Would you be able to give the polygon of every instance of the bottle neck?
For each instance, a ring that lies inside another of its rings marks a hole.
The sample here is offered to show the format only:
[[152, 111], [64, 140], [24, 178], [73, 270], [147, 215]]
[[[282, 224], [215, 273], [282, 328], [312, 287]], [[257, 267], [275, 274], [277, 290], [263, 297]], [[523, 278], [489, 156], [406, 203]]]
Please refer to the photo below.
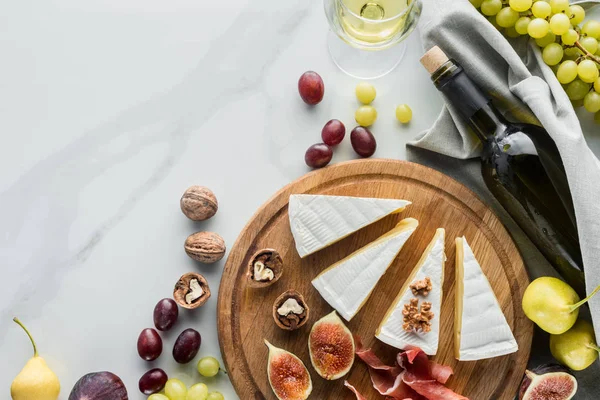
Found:
[[447, 100], [460, 114], [468, 123], [480, 140], [484, 142], [489, 140], [505, 131], [506, 127], [506, 121], [500, 113], [491, 102], [491, 98], [482, 92], [480, 88], [471, 80], [461, 67], [451, 60], [450, 60], [436, 71], [431, 77], [436, 87], [443, 93]]

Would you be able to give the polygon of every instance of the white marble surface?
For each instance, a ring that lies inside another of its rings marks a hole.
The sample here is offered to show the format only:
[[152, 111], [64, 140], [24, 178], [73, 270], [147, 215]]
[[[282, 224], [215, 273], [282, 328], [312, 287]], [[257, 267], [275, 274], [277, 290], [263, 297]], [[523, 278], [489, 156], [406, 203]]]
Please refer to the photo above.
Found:
[[[319, 0], [235, 0], [210, 2], [193, 0], [24, 0], [3, 2], [0, 29], [0, 203], [0, 357], [3, 365], [0, 377], [0, 398], [7, 398], [10, 383], [32, 353], [26, 337], [10, 319], [18, 315], [35, 334], [41, 353], [63, 382], [62, 399], [66, 399], [74, 382], [88, 371], [109, 370], [123, 377], [132, 399], [143, 399], [137, 388], [138, 377], [152, 365], [160, 367], [189, 384], [200, 380], [193, 364], [178, 366], [169, 355], [176, 335], [189, 325], [201, 331], [203, 342], [200, 355], [219, 355], [216, 328], [216, 295], [224, 261], [210, 266], [199, 265], [186, 256], [181, 246], [189, 233], [210, 229], [223, 235], [229, 247], [253, 212], [279, 188], [308, 171], [303, 162], [304, 149], [319, 140], [321, 126], [331, 118], [339, 118], [351, 128], [356, 102], [352, 93], [356, 81], [338, 71], [328, 57], [325, 42], [328, 26]], [[443, 104], [417, 60], [422, 51], [417, 34], [408, 39], [408, 53], [399, 70], [377, 81], [379, 120], [373, 128], [379, 144], [376, 156], [403, 159], [405, 142], [430, 125]], [[207, 277], [215, 295], [201, 310], [186, 312], [165, 340], [164, 355], [150, 365], [137, 357], [136, 340], [141, 329], [152, 326], [152, 308], [160, 298], [170, 296], [176, 278], [187, 271], [199, 271]], [[178, 201], [184, 190], [193, 183], [212, 187], [221, 205], [216, 217], [204, 223], [192, 223], [180, 213]], [[320, 72], [326, 83], [326, 97], [318, 107], [308, 108], [299, 99], [295, 86], [300, 73], [310, 69]], [[394, 104], [407, 102], [412, 106], [415, 117], [409, 126], [399, 126], [394, 119]], [[237, 396], [226, 378], [208, 380], [209, 386], [233, 400]], [[599, 132], [587, 115], [585, 124], [593, 148], [600, 149]], [[336, 152], [334, 162], [355, 158], [347, 140]]]

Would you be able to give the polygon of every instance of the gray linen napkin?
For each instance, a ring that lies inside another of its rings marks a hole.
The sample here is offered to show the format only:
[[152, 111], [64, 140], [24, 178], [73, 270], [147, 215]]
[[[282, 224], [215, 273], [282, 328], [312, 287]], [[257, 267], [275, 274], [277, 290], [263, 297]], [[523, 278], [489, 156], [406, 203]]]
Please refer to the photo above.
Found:
[[[483, 90], [491, 95], [495, 104], [511, 119], [542, 124], [556, 142], [566, 170], [574, 203], [585, 269], [586, 284], [588, 293], [600, 283], [600, 163], [587, 145], [578, 119], [566, 94], [550, 68], [543, 63], [539, 49], [524, 37], [509, 41], [494, 27], [466, 0], [424, 0], [424, 8], [419, 27], [426, 51], [436, 44], [462, 65], [468, 74]], [[481, 177], [479, 160], [480, 144], [476, 137], [467, 130], [465, 122], [448, 104], [430, 130], [425, 132], [408, 145], [408, 159], [428, 165], [447, 173], [468, 186], [494, 209], [516, 241], [532, 278], [547, 275], [556, 275], [551, 267], [488, 191]], [[596, 397], [600, 384], [597, 380], [599, 368], [597, 363], [579, 376], [581, 388], [576, 398], [592, 398], [592, 388]], [[536, 331], [531, 362], [548, 361], [547, 335]], [[590, 306], [596, 332], [600, 333], [600, 297], [594, 297]]]

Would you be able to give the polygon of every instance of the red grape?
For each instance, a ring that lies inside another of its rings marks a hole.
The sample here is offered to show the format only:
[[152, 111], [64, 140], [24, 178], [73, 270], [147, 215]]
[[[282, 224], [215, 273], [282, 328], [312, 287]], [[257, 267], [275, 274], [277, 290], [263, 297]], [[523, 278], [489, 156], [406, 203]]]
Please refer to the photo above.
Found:
[[162, 331], [166, 331], [172, 328], [177, 320], [178, 316], [178, 307], [176, 302], [172, 299], [168, 298], [164, 298], [157, 303], [155, 307], [153, 316], [155, 325], [158, 330]]
[[326, 123], [322, 130], [322, 138], [324, 143], [330, 146], [334, 146], [342, 142], [345, 135], [346, 130], [344, 124], [340, 121], [336, 119], [333, 119]]
[[324, 93], [324, 84], [322, 79], [318, 73], [311, 71], [306, 71], [300, 78], [298, 82], [298, 88], [300, 95], [304, 102], [310, 105], [315, 105], [319, 103], [323, 99]]
[[188, 328], [182, 332], [176, 340], [173, 350], [173, 356], [176, 362], [183, 364], [189, 363], [197, 354], [199, 350], [201, 343], [201, 337], [199, 333], [194, 329]]
[[139, 389], [143, 394], [148, 395], [159, 392], [163, 389], [168, 379], [167, 375], [161, 368], [155, 368], [148, 371], [140, 378], [139, 383]]
[[351, 131], [351, 135], [350, 137], [352, 146], [356, 153], [363, 157], [370, 157], [375, 153], [376, 149], [376, 141], [372, 133], [366, 128], [361, 126], [357, 126]]
[[163, 347], [162, 340], [158, 333], [155, 329], [147, 328], [140, 333], [138, 338], [137, 345], [138, 354], [139, 354], [141, 358], [147, 361], [152, 361], [158, 358], [162, 352]]
[[320, 144], [315, 144], [308, 148], [305, 154], [305, 161], [308, 166], [312, 168], [321, 168], [327, 165], [331, 161], [333, 154], [332, 148], [323, 143], [318, 143]]

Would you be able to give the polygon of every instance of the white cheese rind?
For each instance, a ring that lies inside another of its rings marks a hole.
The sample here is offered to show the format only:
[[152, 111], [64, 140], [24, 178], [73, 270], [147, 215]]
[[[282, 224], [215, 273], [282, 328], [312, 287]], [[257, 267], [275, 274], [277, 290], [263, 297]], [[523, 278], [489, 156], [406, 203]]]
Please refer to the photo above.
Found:
[[518, 350], [518, 345], [508, 324], [495, 295], [488, 281], [465, 238], [463, 236], [463, 260], [464, 286], [462, 300], [463, 305], [460, 334], [459, 355], [458, 359], [462, 361], [470, 361], [491, 358], [513, 353]]
[[[399, 349], [403, 349], [410, 345], [420, 347], [427, 355], [435, 355], [438, 348], [441, 316], [440, 312], [443, 294], [444, 266], [446, 260], [444, 243], [445, 237], [445, 229], [439, 228], [431, 241], [412, 274], [404, 285], [399, 295], [389, 309], [376, 334], [377, 338], [383, 342]], [[408, 332], [403, 329], [403, 313], [404, 305], [410, 302], [411, 298], [419, 298], [419, 305], [424, 301], [432, 303], [431, 310], [434, 316], [431, 322], [431, 331], [426, 333], [420, 332]], [[415, 296], [410, 289], [410, 283], [430, 277], [432, 289], [427, 296], [419, 295]]]
[[358, 197], [315, 195], [290, 195], [288, 212], [291, 230], [300, 257], [304, 257], [330, 245], [340, 240], [358, 230], [393, 213], [402, 211], [410, 202], [405, 200], [395, 199], [362, 198]]
[[364, 304], [380, 279], [418, 225], [416, 220], [409, 218], [400, 222], [396, 228], [385, 235], [330, 267], [323, 272], [312, 281], [313, 286], [318, 290], [321, 295], [342, 317], [348, 321], [357, 313]]

